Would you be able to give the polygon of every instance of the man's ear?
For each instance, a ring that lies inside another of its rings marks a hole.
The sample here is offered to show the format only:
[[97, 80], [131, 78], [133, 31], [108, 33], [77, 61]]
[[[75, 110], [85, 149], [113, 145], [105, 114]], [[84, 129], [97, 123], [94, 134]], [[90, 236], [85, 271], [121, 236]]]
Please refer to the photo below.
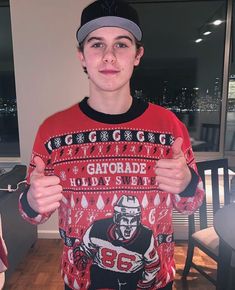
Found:
[[142, 57], [144, 53], [144, 47], [141, 46], [137, 51], [134, 64], [136, 66], [138, 66]]
[[82, 67], [84, 72], [87, 74], [88, 73], [86, 68], [86, 64], [84, 55], [82, 51], [78, 49], [78, 50], [77, 54]]
[[77, 52], [79, 60], [80, 60], [82, 67], [85, 67], [86, 65], [84, 55], [82, 51], [78, 49], [78, 52]]

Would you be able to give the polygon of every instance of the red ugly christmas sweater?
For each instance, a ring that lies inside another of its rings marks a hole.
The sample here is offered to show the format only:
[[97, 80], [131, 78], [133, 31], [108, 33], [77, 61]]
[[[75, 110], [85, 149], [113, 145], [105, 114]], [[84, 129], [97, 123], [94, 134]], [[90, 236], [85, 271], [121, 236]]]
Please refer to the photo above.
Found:
[[[98, 112], [89, 107], [86, 99], [68, 109], [53, 115], [43, 122], [38, 131], [33, 150], [28, 176], [28, 183], [30, 174], [35, 167], [33, 159], [36, 155], [41, 157], [46, 164], [46, 175], [59, 175], [63, 189], [63, 197], [59, 209], [59, 231], [64, 243], [61, 266], [64, 281], [71, 289], [126, 289], [130, 290], [143, 289], [157, 289], [163, 287], [174, 279], [175, 274], [174, 253], [174, 241], [172, 219], [172, 213], [173, 209], [186, 214], [191, 214], [201, 205], [204, 194], [202, 185], [196, 172], [195, 161], [186, 127], [177, 118], [173, 113], [159, 106], [145, 103], [137, 99], [133, 99], [132, 105], [128, 112], [118, 115], [109, 115]], [[192, 173], [192, 181], [183, 193], [175, 194], [159, 190], [155, 177], [154, 168], [157, 160], [164, 158], [171, 158], [172, 154], [171, 148], [174, 141], [179, 135], [184, 141], [182, 147], [188, 165]], [[22, 216], [31, 223], [37, 224], [45, 222], [53, 212], [38, 215], [27, 203], [27, 190], [21, 194], [19, 205]]]

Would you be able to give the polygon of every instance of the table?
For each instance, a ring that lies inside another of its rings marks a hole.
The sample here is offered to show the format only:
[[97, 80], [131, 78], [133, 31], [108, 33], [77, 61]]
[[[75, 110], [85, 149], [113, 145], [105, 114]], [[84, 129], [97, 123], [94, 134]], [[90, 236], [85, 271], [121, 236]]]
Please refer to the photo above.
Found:
[[217, 273], [217, 290], [235, 290], [235, 264], [231, 268], [232, 256], [235, 261], [235, 202], [225, 206], [217, 211], [214, 218], [214, 228], [220, 239], [219, 248], [218, 268]]

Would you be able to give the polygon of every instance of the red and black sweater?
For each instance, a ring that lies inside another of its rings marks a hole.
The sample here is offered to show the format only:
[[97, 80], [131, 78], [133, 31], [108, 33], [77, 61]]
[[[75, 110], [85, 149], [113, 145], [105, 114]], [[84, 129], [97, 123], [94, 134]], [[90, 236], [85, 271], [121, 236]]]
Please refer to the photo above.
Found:
[[[173, 208], [182, 213], [189, 214], [193, 212], [201, 205], [204, 195], [202, 184], [197, 176], [194, 157], [186, 127], [177, 118], [173, 113], [159, 106], [145, 103], [137, 99], [133, 99], [132, 105], [128, 112], [118, 115], [109, 115], [98, 112], [89, 107], [86, 99], [68, 109], [57, 113], [45, 120], [38, 131], [33, 150], [28, 176], [35, 167], [33, 160], [36, 155], [40, 156], [46, 163], [46, 174], [59, 176], [63, 190], [63, 197], [59, 210], [59, 230], [64, 243], [64, 248], [62, 258], [62, 273], [65, 283], [73, 289], [157, 289], [163, 287], [174, 279], [175, 272], [172, 215]], [[171, 158], [172, 153], [171, 148], [174, 141], [180, 135], [184, 141], [182, 147], [186, 159], [192, 173], [192, 181], [182, 194], [173, 194], [159, 190], [155, 178], [154, 168], [156, 161], [162, 158]], [[22, 216], [31, 223], [37, 224], [45, 222], [53, 212], [41, 215], [32, 210], [27, 201], [27, 191], [21, 194], [19, 206]]]

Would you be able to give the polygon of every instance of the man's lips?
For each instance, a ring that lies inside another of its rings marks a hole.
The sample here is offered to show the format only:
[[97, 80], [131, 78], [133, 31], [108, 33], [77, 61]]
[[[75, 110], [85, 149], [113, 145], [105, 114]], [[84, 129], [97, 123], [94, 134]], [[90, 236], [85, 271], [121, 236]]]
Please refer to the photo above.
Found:
[[120, 72], [118, 70], [106, 69], [104, 70], [100, 70], [99, 72], [106, 75], [114, 75]]

